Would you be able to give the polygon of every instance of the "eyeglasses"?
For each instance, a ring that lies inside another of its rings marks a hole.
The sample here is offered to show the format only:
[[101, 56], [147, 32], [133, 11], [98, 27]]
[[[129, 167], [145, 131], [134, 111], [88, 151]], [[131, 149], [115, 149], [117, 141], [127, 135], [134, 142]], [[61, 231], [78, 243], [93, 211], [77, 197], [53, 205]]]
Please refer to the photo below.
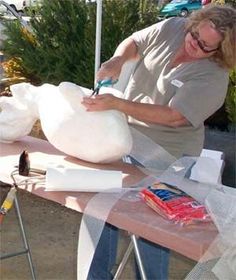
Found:
[[219, 47], [218, 47], [214, 49], [209, 49], [208, 47], [204, 46], [204, 44], [199, 40], [199, 36], [198, 32], [193, 31], [189, 31], [189, 32], [194, 40], [196, 40], [199, 47], [204, 53], [210, 53], [215, 51], [219, 49]]

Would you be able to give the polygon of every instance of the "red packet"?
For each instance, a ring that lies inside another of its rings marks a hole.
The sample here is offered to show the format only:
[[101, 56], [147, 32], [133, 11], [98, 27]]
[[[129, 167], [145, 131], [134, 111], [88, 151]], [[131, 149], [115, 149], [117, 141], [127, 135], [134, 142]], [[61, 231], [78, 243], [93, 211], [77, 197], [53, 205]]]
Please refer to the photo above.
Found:
[[207, 212], [205, 206], [201, 204], [193, 198], [182, 191], [172, 186], [166, 184], [160, 183], [156, 183], [143, 190], [140, 193], [145, 203], [163, 217], [183, 225], [190, 224], [202, 221], [211, 221], [210, 215]]

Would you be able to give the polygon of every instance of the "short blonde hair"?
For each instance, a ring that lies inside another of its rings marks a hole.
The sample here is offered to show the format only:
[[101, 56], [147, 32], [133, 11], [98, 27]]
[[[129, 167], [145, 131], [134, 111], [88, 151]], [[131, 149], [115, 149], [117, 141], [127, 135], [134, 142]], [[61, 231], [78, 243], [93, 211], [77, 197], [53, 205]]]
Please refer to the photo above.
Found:
[[194, 13], [192, 13], [188, 19], [186, 27], [187, 31], [199, 25], [200, 22], [208, 20], [212, 22], [215, 26], [215, 29], [222, 35], [223, 39], [218, 50], [216, 52], [211, 58], [212, 60], [216, 62], [222, 67], [229, 69], [229, 70], [235, 67], [236, 63], [236, 10], [228, 5], [219, 5], [209, 4], [203, 9], [199, 10]]

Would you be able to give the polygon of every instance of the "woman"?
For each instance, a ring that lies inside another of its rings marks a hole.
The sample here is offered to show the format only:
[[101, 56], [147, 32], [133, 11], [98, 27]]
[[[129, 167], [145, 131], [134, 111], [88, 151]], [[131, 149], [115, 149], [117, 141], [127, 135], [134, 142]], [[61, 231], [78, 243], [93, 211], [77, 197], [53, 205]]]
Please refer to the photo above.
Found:
[[[124, 99], [117, 98], [109, 94], [98, 96], [94, 98], [84, 98], [83, 103], [88, 111], [98, 111], [116, 109], [128, 115], [129, 123], [163, 147], [170, 153], [178, 158], [184, 155], [199, 156], [204, 144], [204, 121], [223, 105], [227, 90], [229, 70], [235, 66], [236, 62], [235, 40], [236, 28], [236, 12], [232, 7], [208, 5], [207, 7], [192, 14], [189, 19], [179, 18], [173, 18], [165, 20], [135, 33], [121, 43], [111, 59], [103, 64], [97, 74], [97, 81], [109, 77], [114, 80], [118, 78], [124, 63], [130, 60], [137, 60], [137, 65], [126, 90]], [[117, 238], [117, 231], [113, 226], [106, 225], [96, 251], [90, 271], [89, 279], [108, 279], [112, 278], [110, 270], [114, 264]], [[141, 254], [148, 279], [168, 279], [168, 265], [169, 251], [148, 241], [140, 239], [139, 244]], [[99, 255], [102, 259], [99, 263]]]

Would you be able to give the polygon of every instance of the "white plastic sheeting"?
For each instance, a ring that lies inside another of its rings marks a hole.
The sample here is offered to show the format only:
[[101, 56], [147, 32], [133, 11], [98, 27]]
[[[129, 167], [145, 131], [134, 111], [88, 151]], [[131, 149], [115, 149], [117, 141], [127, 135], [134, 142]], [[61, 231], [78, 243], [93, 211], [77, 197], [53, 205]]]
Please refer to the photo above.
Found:
[[[187, 280], [200, 279], [204, 280], [209, 279], [231, 280], [236, 279], [236, 242], [236, 190], [220, 184], [215, 184], [214, 177], [215, 172], [214, 168], [217, 167], [217, 163], [212, 160], [209, 166], [209, 158], [203, 157], [200, 165], [195, 166], [194, 177], [195, 181], [188, 178], [191, 177], [191, 171], [196, 164], [198, 158], [194, 157], [184, 157], [178, 160], [171, 156], [161, 147], [156, 144], [136, 130], [132, 129], [132, 133], [134, 141], [133, 149], [130, 154], [142, 165], [141, 170], [147, 174], [147, 177], [137, 184], [137, 187], [147, 186], [156, 181], [164, 182], [175, 186], [184, 191], [206, 206], [208, 212], [211, 216], [219, 231], [219, 234], [197, 265], [186, 278]], [[92, 201], [88, 204], [85, 210], [80, 230], [78, 252], [78, 279], [86, 279], [92, 259], [104, 225], [110, 211], [115, 204], [124, 194], [127, 190], [125, 190], [119, 194], [114, 194], [109, 201], [109, 203], [106, 203], [107, 196], [101, 193], [95, 196]], [[92, 212], [102, 208], [101, 215], [98, 220], [91, 218]], [[196, 181], [196, 173], [200, 179], [204, 177], [204, 182]], [[205, 174], [209, 174], [208, 178]], [[86, 258], [84, 256], [86, 250]]]

